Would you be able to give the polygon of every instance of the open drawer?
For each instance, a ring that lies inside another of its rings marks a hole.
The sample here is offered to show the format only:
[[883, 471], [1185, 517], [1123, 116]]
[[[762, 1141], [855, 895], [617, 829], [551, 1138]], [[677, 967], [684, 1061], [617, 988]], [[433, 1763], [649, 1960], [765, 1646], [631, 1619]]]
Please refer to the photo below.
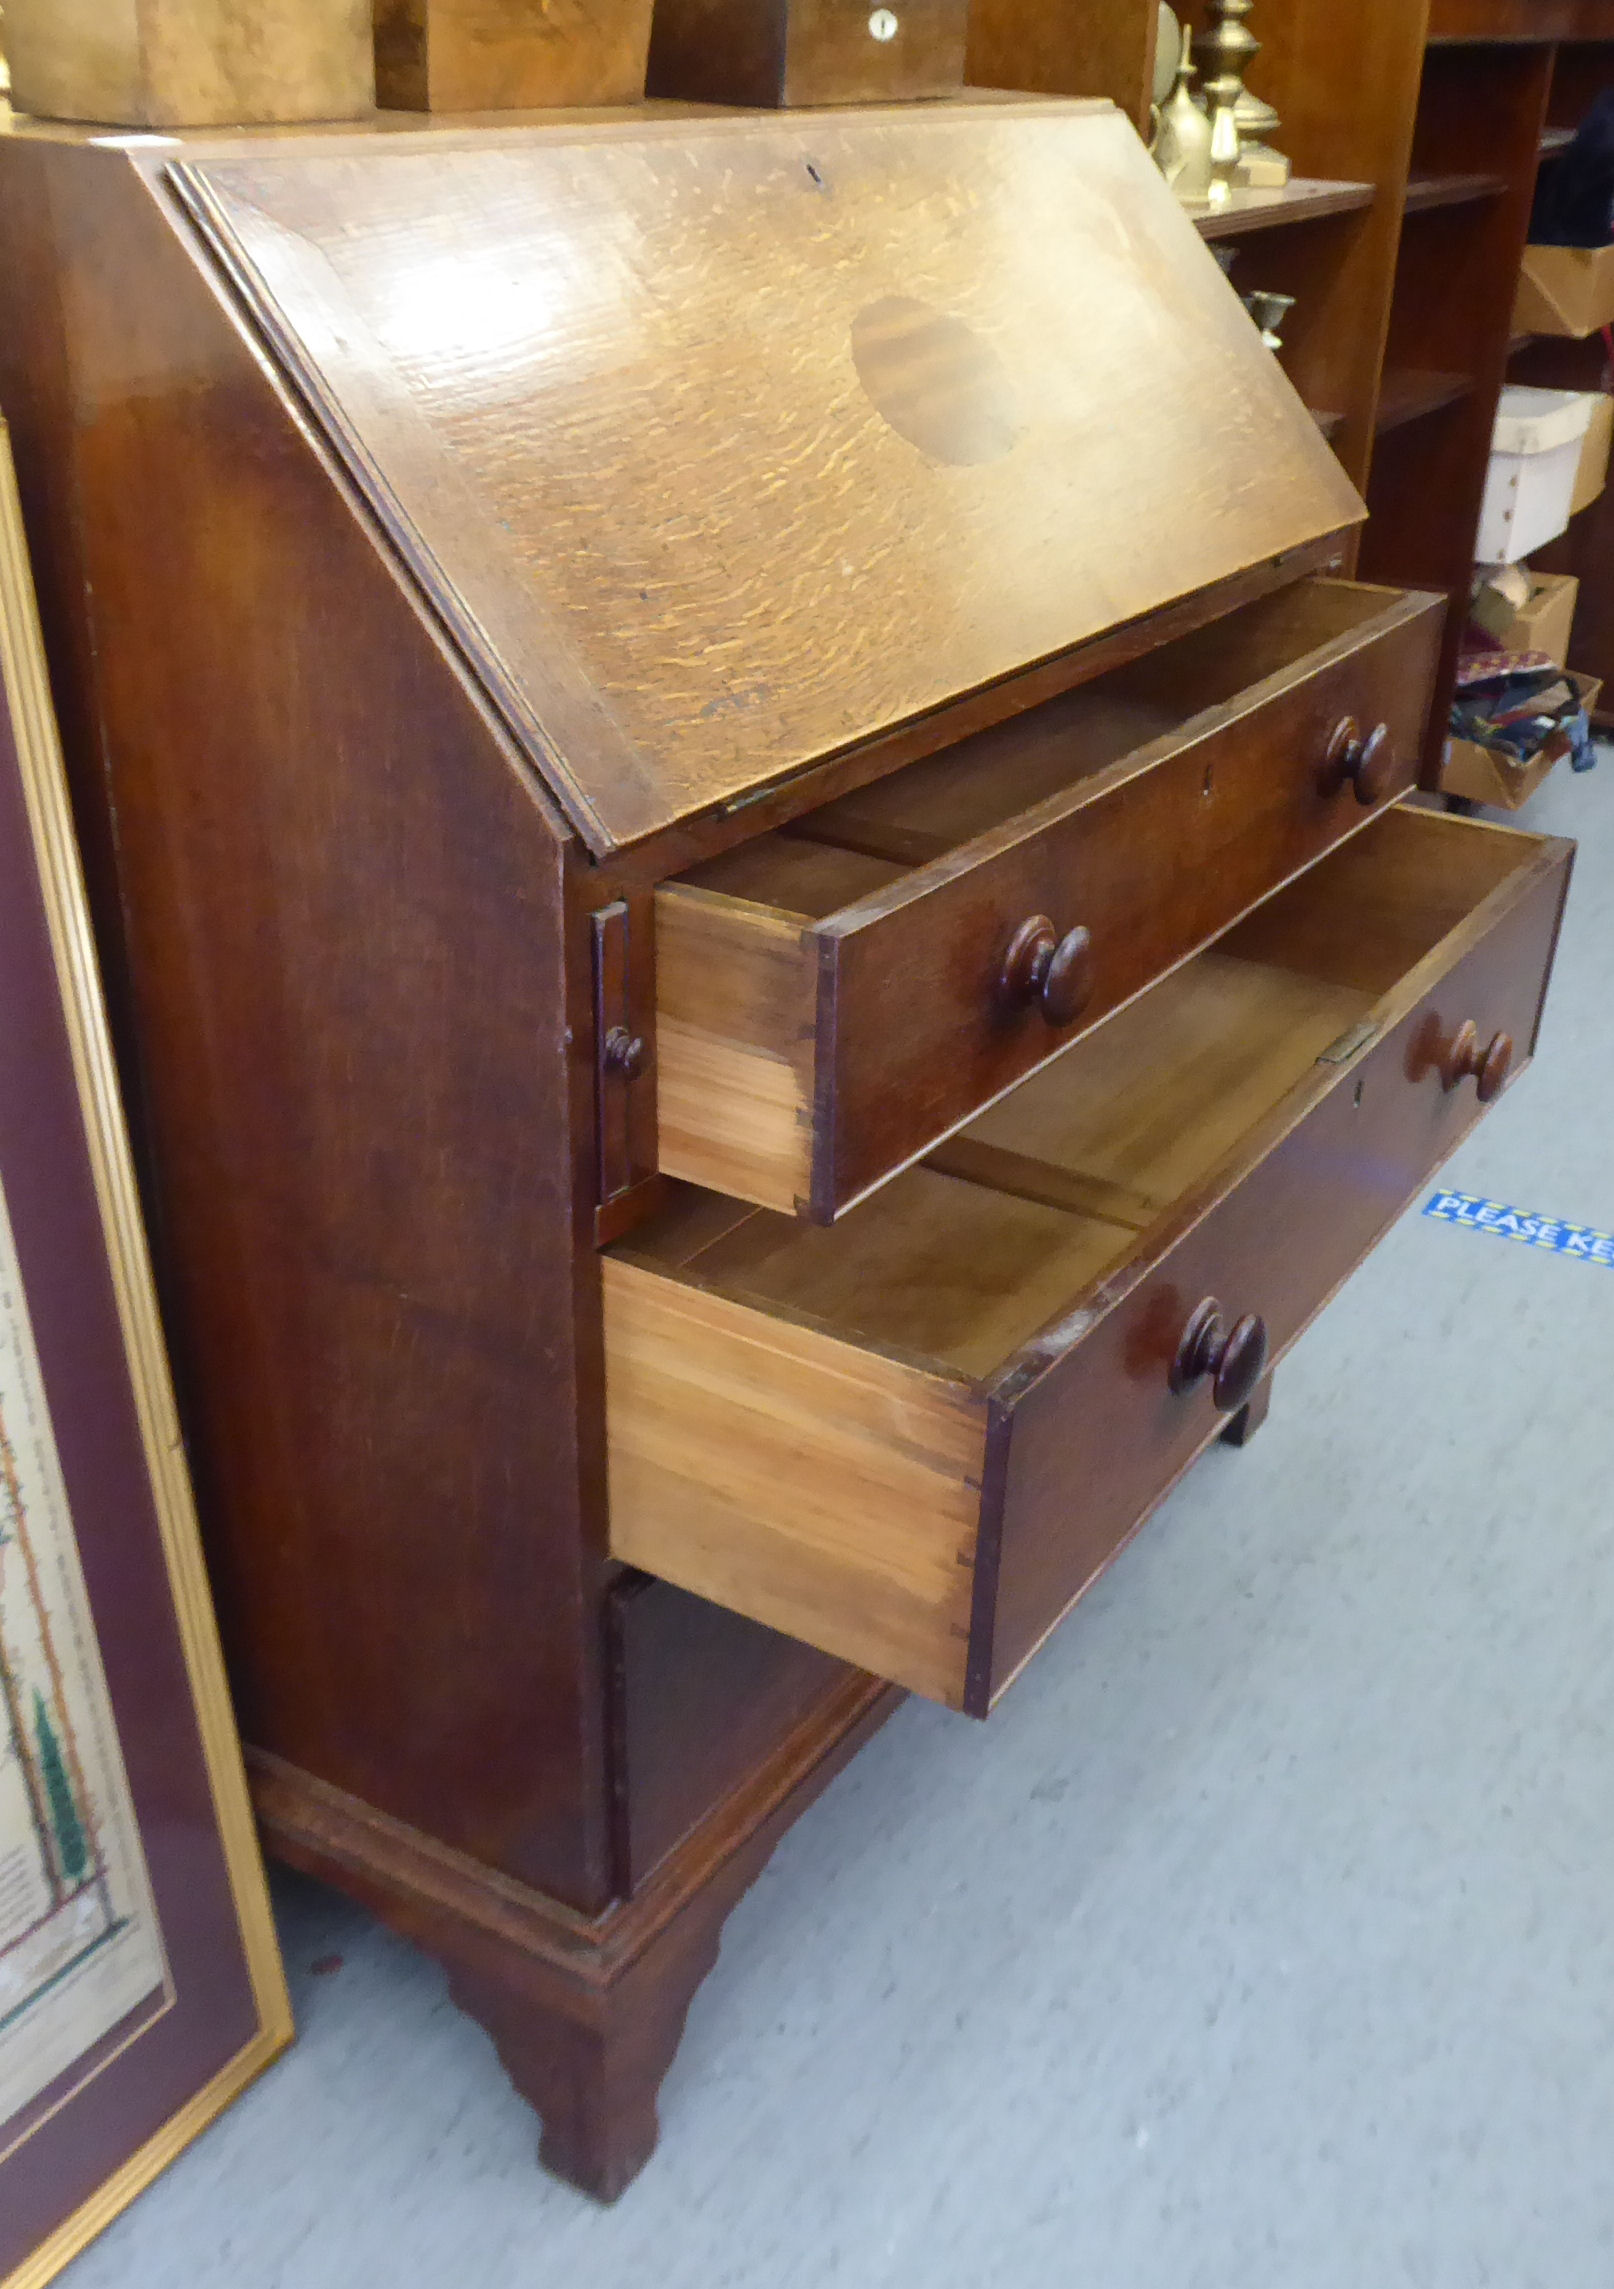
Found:
[[1315, 579], [1261, 599], [1184, 639], [689, 871], [656, 890], [658, 1163], [667, 1174], [826, 1223], [1268, 897], [1412, 782], [1425, 728], [1445, 601]]
[[947, 1704], [981, 1715], [1060, 1616], [1303, 1328], [1533, 1050], [1573, 846], [1398, 807], [834, 1227], [816, 1228], [695, 1189], [604, 1259], [611, 1547], [616, 1556]]

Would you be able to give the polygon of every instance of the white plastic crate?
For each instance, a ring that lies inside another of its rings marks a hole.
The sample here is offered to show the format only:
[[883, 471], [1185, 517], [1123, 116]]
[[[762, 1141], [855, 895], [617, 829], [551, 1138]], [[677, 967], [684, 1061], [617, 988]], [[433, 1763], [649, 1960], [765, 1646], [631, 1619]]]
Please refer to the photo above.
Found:
[[1516, 562], [1561, 533], [1567, 527], [1584, 438], [1598, 402], [1597, 394], [1510, 386], [1501, 393], [1475, 556], [1482, 563]]

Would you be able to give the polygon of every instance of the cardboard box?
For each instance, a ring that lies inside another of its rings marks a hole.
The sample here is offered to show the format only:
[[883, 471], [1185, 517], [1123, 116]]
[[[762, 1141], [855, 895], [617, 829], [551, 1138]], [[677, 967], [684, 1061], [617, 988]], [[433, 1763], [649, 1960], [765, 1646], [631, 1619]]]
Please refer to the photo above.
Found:
[[1501, 391], [1475, 550], [1481, 563], [1517, 562], [1567, 529], [1587, 431], [1602, 402], [1601, 393], [1509, 385]]
[[1512, 325], [1513, 332], [1585, 338], [1614, 320], [1614, 244], [1605, 247], [1587, 248], [1530, 245], [1525, 248]]
[[1611, 446], [1614, 442], [1614, 396], [1605, 393], [1600, 398], [1584, 440], [1571, 503], [1571, 515], [1577, 514], [1592, 504], [1604, 491], [1607, 481]]
[[1518, 653], [1541, 652], [1559, 666], [1566, 666], [1579, 584], [1573, 576], [1540, 573], [1525, 567], [1530, 586], [1529, 600], [1514, 609], [1493, 593], [1480, 595], [1470, 613], [1500, 650]]
[[[1441, 783], [1442, 792], [1510, 811], [1521, 809], [1571, 748], [1568, 735], [1560, 732], [1551, 737], [1539, 753], [1524, 763], [1516, 763], [1499, 751], [1456, 739], [1448, 741]], [[1602, 687], [1600, 679], [1572, 676], [1589, 713], [1594, 711]]]

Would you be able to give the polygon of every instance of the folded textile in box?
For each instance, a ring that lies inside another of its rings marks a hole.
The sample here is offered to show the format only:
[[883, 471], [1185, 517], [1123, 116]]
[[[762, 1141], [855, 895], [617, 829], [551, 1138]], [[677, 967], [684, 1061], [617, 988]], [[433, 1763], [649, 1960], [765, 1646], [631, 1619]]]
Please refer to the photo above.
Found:
[[1591, 770], [1596, 760], [1589, 714], [1583, 689], [1546, 655], [1470, 654], [1459, 664], [1458, 693], [1453, 703], [1451, 725], [1453, 737], [1498, 752], [1521, 764], [1541, 754], [1550, 743], [1563, 742], [1575, 771]]

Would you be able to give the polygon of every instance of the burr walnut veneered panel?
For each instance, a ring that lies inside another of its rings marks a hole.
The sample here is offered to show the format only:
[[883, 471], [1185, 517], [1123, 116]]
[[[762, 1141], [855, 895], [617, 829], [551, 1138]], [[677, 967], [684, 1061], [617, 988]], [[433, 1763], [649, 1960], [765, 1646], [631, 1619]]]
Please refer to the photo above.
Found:
[[636, 101], [644, 92], [652, 0], [375, 0], [375, 58], [378, 101], [386, 107], [439, 113], [621, 104]]
[[1481, 1115], [1489, 1066], [1498, 1085], [1531, 1054], [1567, 880], [1572, 846], [1397, 808], [828, 1230], [692, 1189], [605, 1259], [606, 1408], [614, 1555], [918, 1692], [981, 1715], [1059, 1618]]
[[43, 117], [157, 127], [358, 118], [372, 109], [374, 97], [370, 0], [5, 0], [4, 43], [16, 109]]
[[1125, 120], [1104, 105], [986, 102], [888, 111], [399, 137], [361, 151], [335, 140], [219, 151], [172, 170], [182, 194], [504, 714], [596, 853], [629, 843], [1357, 521], [1360, 502]]
[[824, 105], [898, 101], [947, 95], [959, 89], [964, 78], [967, 6], [963, 0], [755, 0], [656, 0], [650, 63], [651, 94], [748, 105]]

